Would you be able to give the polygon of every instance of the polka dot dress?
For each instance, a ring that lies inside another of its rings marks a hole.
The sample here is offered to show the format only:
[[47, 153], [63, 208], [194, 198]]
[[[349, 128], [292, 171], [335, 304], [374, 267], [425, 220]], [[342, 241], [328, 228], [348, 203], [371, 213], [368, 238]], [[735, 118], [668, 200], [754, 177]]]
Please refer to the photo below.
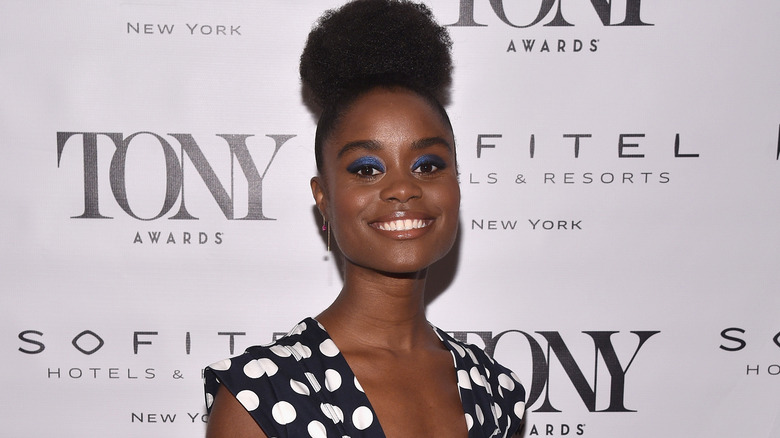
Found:
[[[209, 411], [220, 384], [224, 385], [253, 417], [268, 437], [274, 438], [289, 437], [336, 438], [381, 437], [385, 436], [365, 393], [335, 344], [321, 325], [315, 319], [307, 318], [286, 335], [270, 345], [249, 347], [242, 355], [213, 364], [205, 370], [206, 403]], [[470, 438], [495, 437], [509, 437], [518, 429], [524, 412], [525, 391], [513, 373], [495, 362], [477, 347], [459, 342], [434, 326], [437, 334], [452, 355], [457, 375], [459, 390]]]

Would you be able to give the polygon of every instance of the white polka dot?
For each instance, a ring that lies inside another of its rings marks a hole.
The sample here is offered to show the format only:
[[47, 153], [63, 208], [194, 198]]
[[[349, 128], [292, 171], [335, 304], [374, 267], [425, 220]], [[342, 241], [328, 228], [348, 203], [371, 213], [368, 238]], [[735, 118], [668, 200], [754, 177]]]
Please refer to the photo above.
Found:
[[473, 425], [473, 419], [470, 414], [466, 413], [465, 415], [467, 427], [468, 430], [472, 430], [471, 429]]
[[212, 394], [208, 393], [206, 393], [206, 404], [208, 409], [210, 409], [213, 404], [214, 400], [214, 396]]
[[357, 379], [357, 377], [356, 377], [352, 380], [354, 380], [354, 384], [357, 389], [361, 392], [365, 392], [364, 391], [361, 385]]
[[327, 438], [327, 433], [324, 425], [316, 420], [309, 423], [307, 427], [307, 430], [311, 438]]
[[323, 354], [328, 357], [334, 357], [340, 352], [334, 342], [330, 339], [327, 339], [320, 344], [319, 348], [322, 353]]
[[464, 389], [469, 389], [471, 391], [472, 387], [468, 372], [464, 370], [458, 370], [457, 373], [458, 386]]
[[261, 366], [265, 371], [268, 376], [274, 376], [278, 370], [278, 366], [270, 359], [262, 358], [257, 360]]
[[514, 406], [514, 412], [517, 417], [522, 418], [524, 414], [525, 410], [525, 403], [522, 401], [518, 401]]
[[269, 359], [265, 358], [254, 360], [252, 360], [245, 365], [243, 369], [244, 373], [247, 377], [255, 379], [262, 377], [265, 373], [269, 376], [275, 375], [278, 370], [277, 365]]
[[300, 334], [304, 331], [305, 331], [307, 327], [305, 323], [306, 322], [302, 322], [292, 328], [288, 334], [288, 336], [296, 335]]
[[337, 390], [341, 385], [342, 381], [342, 377], [337, 371], [332, 369], [325, 370], [325, 386], [328, 391], [332, 392]]
[[293, 391], [301, 395], [307, 396], [311, 394], [308, 387], [303, 383], [299, 381], [292, 379], [290, 381], [290, 385]]
[[482, 362], [478, 360], [474, 354], [470, 349], [467, 349], [466, 351], [470, 358], [474, 363], [479, 363]]
[[313, 374], [309, 372], [305, 372], [304, 374], [309, 382], [312, 386], [316, 393], [320, 391], [321, 387], [316, 378]]
[[291, 352], [285, 347], [280, 345], [275, 345], [269, 348], [269, 349], [275, 354], [280, 357], [287, 357], [291, 356]]
[[344, 418], [343, 411], [337, 406], [327, 403], [322, 403], [320, 406], [323, 413], [335, 423], [343, 422]]
[[510, 371], [509, 373], [509, 377], [511, 377], [515, 382], [515, 384], [521, 387], [524, 385], [521, 382], [520, 384], [520, 379], [514, 372]]
[[451, 342], [449, 343], [458, 354], [461, 357], [465, 357], [466, 354], [463, 348], [458, 344], [454, 342]]
[[297, 352], [299, 356], [300, 356], [305, 359], [311, 357], [312, 351], [311, 353], [311, 349], [306, 346], [303, 345], [299, 342], [295, 343], [291, 348]]
[[503, 413], [500, 406], [496, 403], [493, 404], [493, 409], [495, 417], [498, 418], [502, 417]]
[[296, 416], [296, 411], [293, 406], [289, 403], [285, 401], [280, 401], [275, 404], [272, 409], [272, 415], [275, 421], [281, 425], [285, 425], [295, 420]]
[[225, 371], [229, 369], [231, 365], [231, 361], [230, 359], [226, 359], [217, 362], [209, 366], [214, 370], [221, 371]]
[[335, 413], [335, 417], [334, 422], [342, 422], [343, 424], [344, 419], [344, 415], [342, 409], [337, 406], [332, 406]]
[[479, 374], [479, 369], [476, 367], [472, 367], [469, 373], [472, 381], [476, 384], [480, 386], [485, 386], [485, 378]]
[[515, 387], [515, 383], [513, 379], [509, 376], [505, 374], [500, 374], [498, 377], [498, 381], [500, 386], [510, 391], [513, 391]]
[[248, 377], [254, 379], [258, 378], [265, 374], [265, 372], [258, 362], [255, 360], [250, 360], [243, 368], [244, 374]]
[[372, 424], [373, 420], [373, 415], [370, 409], [365, 406], [361, 406], [354, 411], [352, 415], [352, 421], [356, 428], [360, 430], [365, 430]]
[[252, 411], [256, 409], [259, 405], [259, 398], [255, 392], [248, 390], [244, 390], [236, 394], [236, 398], [244, 407], [248, 411]]
[[484, 415], [480, 406], [479, 405], [475, 405], [475, 414], [477, 419], [480, 424], [483, 424], [484, 422]]

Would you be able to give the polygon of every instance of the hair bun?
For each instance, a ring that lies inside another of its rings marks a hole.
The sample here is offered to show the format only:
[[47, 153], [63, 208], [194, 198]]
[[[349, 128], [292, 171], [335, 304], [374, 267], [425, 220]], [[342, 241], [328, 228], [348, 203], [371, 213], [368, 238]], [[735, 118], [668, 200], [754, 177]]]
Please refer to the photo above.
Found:
[[447, 100], [447, 89], [451, 80], [452, 62], [450, 52], [451, 40], [446, 29], [436, 23], [430, 10], [424, 5], [402, 0], [357, 0], [324, 14], [310, 33], [301, 58], [300, 73], [305, 87], [309, 88], [318, 105], [325, 107], [336, 103], [340, 97], [350, 90], [376, 83], [391, 83], [404, 85], [425, 90], [443, 102]]

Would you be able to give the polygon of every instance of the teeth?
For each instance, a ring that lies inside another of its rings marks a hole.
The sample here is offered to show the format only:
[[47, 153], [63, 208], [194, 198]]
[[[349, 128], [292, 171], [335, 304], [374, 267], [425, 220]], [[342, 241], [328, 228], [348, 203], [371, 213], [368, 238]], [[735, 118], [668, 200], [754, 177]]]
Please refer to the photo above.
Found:
[[389, 231], [403, 231], [422, 228], [427, 226], [426, 221], [418, 219], [401, 219], [393, 221], [378, 223], [377, 226], [380, 230]]

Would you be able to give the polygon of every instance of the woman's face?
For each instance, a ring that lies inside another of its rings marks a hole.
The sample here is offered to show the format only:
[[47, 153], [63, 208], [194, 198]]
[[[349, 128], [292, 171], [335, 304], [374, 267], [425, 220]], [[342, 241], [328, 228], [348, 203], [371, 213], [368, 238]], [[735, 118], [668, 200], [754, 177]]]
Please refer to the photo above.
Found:
[[393, 273], [410, 273], [422, 270], [445, 255], [453, 245], [457, 230], [460, 193], [457, 175], [453, 135], [438, 113], [425, 99], [408, 90], [376, 88], [360, 96], [345, 113], [323, 145], [323, 175], [312, 179], [312, 189], [318, 207], [327, 221], [341, 251], [349, 263], [377, 271]]

